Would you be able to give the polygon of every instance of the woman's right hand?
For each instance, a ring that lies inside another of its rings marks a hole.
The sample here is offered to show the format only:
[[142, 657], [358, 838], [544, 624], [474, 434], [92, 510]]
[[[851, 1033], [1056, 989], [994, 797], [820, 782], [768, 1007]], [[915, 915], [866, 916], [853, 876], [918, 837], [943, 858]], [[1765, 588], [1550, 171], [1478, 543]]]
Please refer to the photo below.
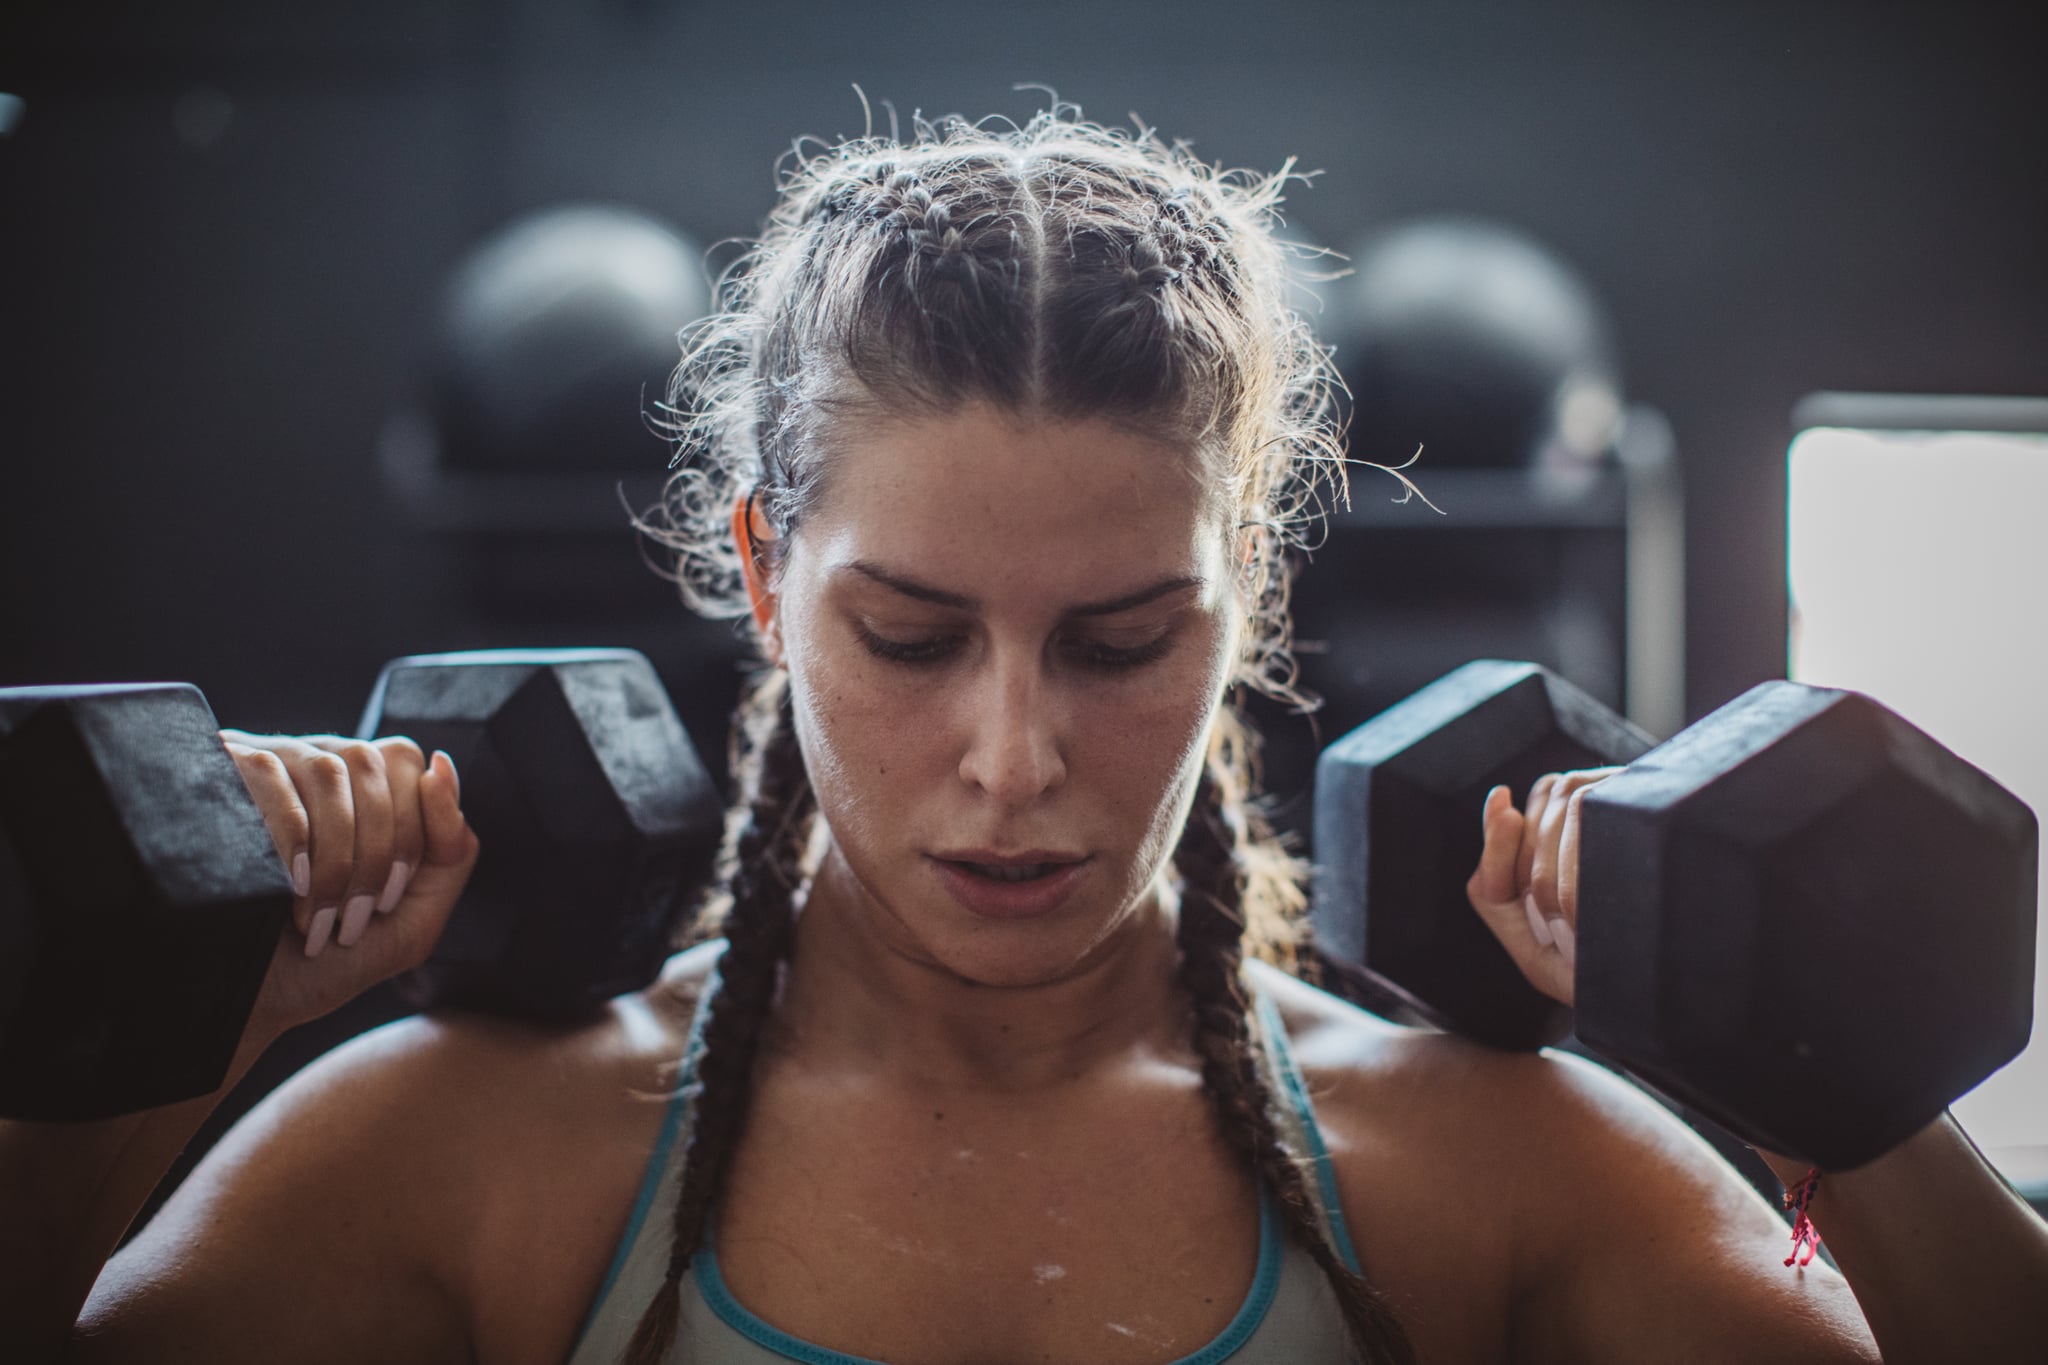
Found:
[[372, 986], [427, 960], [475, 863], [480, 844], [459, 809], [460, 782], [449, 756], [437, 750], [430, 763], [413, 740], [400, 736], [368, 741], [328, 735], [291, 737], [222, 730], [221, 735], [264, 819], [295, 890], [292, 924], [283, 931], [250, 1023], [264, 1042], [291, 1027], [321, 1017]]

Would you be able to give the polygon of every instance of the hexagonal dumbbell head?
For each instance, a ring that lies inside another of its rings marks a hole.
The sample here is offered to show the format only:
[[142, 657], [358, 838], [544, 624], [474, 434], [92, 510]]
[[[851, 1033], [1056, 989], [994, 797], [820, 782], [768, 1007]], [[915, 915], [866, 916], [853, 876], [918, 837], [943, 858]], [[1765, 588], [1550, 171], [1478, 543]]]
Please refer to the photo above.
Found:
[[0, 1116], [63, 1121], [96, 1119], [208, 1094], [223, 1082], [293, 901], [288, 877], [200, 691], [182, 683], [0, 689], [0, 984]]
[[478, 865], [429, 963], [407, 983], [412, 999], [543, 1020], [566, 1020], [588, 1015], [616, 995], [652, 981], [710, 872], [721, 838], [724, 809], [650, 662], [635, 650], [576, 649], [461, 653], [403, 658], [386, 665], [358, 730], [362, 737], [407, 734], [427, 752], [444, 748], [457, 763], [464, 811], [483, 846]]
[[1568, 1011], [1530, 985], [1468, 901], [1465, 890], [1482, 848], [1481, 812], [1485, 794], [1494, 784], [1507, 784], [1522, 805], [1536, 778], [1547, 772], [1624, 763], [1650, 748], [1652, 739], [1564, 680], [1534, 664], [1484, 660], [1465, 665], [1367, 722], [1325, 750], [1318, 762], [1314, 810], [1316, 882], [1313, 917], [1317, 941], [1325, 950], [1393, 984], [1427, 1019], [1497, 1047], [1533, 1048], [1562, 1037], [1569, 1027]]
[[2023, 1048], [2031, 1026], [2038, 836], [2033, 812], [1994, 781], [1891, 712], [1862, 695], [1779, 682], [1758, 686], [1586, 795], [1580, 853], [1577, 1032], [1583, 1041], [1756, 1144], [1832, 1170], [1859, 1166], [1906, 1138]]

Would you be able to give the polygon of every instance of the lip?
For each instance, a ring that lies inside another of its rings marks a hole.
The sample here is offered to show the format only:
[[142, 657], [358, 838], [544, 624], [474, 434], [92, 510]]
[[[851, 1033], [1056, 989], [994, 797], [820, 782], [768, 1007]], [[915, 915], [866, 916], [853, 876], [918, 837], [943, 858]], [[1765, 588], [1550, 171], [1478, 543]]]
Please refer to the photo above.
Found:
[[1039, 849], [1032, 849], [1014, 853], [1002, 853], [987, 849], [936, 850], [930, 856], [946, 862], [969, 862], [1000, 866], [1013, 866], [1037, 863], [1077, 863], [1084, 860], [1082, 855]]
[[[1000, 857], [978, 854], [957, 859], [940, 855], [930, 855], [931, 863], [942, 885], [962, 907], [978, 917], [993, 920], [1021, 920], [1049, 915], [1069, 899], [1080, 881], [1089, 860], [1063, 860], [1055, 856], [1029, 853]], [[1000, 865], [1067, 861], [1062, 869], [1027, 883], [1000, 883], [978, 876], [955, 864], [958, 860]]]

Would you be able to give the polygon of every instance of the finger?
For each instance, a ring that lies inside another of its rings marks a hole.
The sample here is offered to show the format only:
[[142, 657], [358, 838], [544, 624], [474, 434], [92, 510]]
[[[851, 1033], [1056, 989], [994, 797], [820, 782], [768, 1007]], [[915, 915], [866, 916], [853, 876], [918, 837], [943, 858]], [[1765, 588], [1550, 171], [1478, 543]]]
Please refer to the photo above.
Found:
[[1523, 899], [1515, 882], [1515, 866], [1522, 840], [1523, 815], [1515, 810], [1509, 788], [1498, 786], [1489, 791], [1483, 808], [1484, 836], [1479, 865], [1465, 888], [1472, 905], [1520, 965], [1534, 949], [1549, 946], [1540, 922], [1527, 921], [1519, 909]]
[[1523, 815], [1514, 808], [1511, 791], [1505, 786], [1495, 786], [1488, 792], [1482, 807], [1483, 843], [1478, 867], [1468, 891], [1473, 897], [1491, 902], [1506, 902], [1514, 900], [1517, 890], [1516, 871], [1522, 832]]
[[283, 761], [274, 752], [242, 742], [250, 737], [238, 731], [222, 730], [223, 743], [240, 774], [293, 884], [295, 922], [303, 933], [311, 911], [305, 899], [310, 889], [310, 819]]
[[1531, 787], [1524, 815], [1522, 838], [1517, 860], [1517, 889], [1523, 892], [1528, 891], [1534, 876], [1535, 842], [1551, 791], [1560, 778], [1560, 774], [1550, 773], [1539, 777]]
[[459, 779], [451, 759], [437, 749], [418, 783], [425, 851], [391, 920], [398, 933], [398, 955], [413, 966], [426, 960], [441, 933], [474, 866], [481, 845], [459, 810]]
[[1575, 793], [1599, 779], [1598, 775], [1588, 772], [1562, 774], [1549, 788], [1546, 802], [1532, 841], [1531, 879], [1527, 889], [1534, 903], [1534, 911], [1555, 931], [1555, 925], [1566, 918], [1559, 896], [1558, 881], [1562, 838], [1572, 808], [1571, 801]]
[[1560, 839], [1558, 858], [1557, 893], [1564, 921], [1575, 932], [1578, 913], [1579, 849], [1584, 816], [1583, 811], [1584, 800], [1592, 784], [1588, 784], [1574, 791], [1569, 800], [1568, 813]]
[[390, 871], [376, 899], [376, 911], [387, 915], [398, 905], [413, 871], [419, 867], [425, 852], [426, 840], [418, 785], [427, 765], [417, 744], [402, 735], [375, 741], [383, 754], [392, 815], [392, 861]]
[[423, 865], [437, 868], [465, 867], [475, 859], [479, 850], [477, 838], [460, 810], [460, 778], [451, 758], [445, 751], [436, 750], [420, 784], [420, 797], [426, 843]]
[[1570, 971], [1564, 970], [1541, 921], [1529, 917], [1522, 908], [1528, 900], [1514, 883], [1513, 867], [1523, 841], [1524, 815], [1515, 811], [1506, 788], [1489, 792], [1485, 808], [1487, 826], [1480, 864], [1467, 884], [1468, 899], [1525, 977], [1540, 990], [1569, 1005], [1572, 999]]
[[306, 956], [319, 956], [330, 940], [351, 885], [355, 845], [355, 818], [352, 782], [348, 764], [338, 755], [305, 744], [280, 750], [311, 817], [311, 883], [309, 897], [314, 910], [307, 932]]
[[1536, 843], [1538, 852], [1532, 885], [1536, 908], [1554, 932], [1559, 923], [1576, 927], [1578, 830], [1583, 794], [1622, 769], [1613, 767], [1575, 771], [1565, 775], [1552, 787], [1541, 830]]
[[381, 748], [363, 740], [335, 740], [324, 736], [311, 742], [342, 759], [348, 768], [354, 817], [354, 846], [349, 879], [335, 933], [335, 943], [344, 948], [353, 948], [366, 932], [377, 898], [388, 881], [393, 860], [393, 820], [391, 796]]

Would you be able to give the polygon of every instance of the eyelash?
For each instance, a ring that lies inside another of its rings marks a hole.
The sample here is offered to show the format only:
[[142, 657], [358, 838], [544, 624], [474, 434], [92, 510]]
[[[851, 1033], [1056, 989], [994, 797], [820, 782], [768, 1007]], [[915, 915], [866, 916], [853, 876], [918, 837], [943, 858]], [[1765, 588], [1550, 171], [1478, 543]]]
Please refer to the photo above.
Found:
[[[961, 636], [944, 636], [908, 643], [889, 640], [862, 629], [859, 633], [862, 643], [874, 656], [891, 662], [912, 666], [929, 666], [942, 662], [959, 646]], [[1171, 647], [1172, 637], [1170, 633], [1142, 646], [1125, 649], [1096, 644], [1079, 643], [1077, 652], [1085, 666], [1107, 672], [1122, 672], [1138, 668], [1162, 658]]]

